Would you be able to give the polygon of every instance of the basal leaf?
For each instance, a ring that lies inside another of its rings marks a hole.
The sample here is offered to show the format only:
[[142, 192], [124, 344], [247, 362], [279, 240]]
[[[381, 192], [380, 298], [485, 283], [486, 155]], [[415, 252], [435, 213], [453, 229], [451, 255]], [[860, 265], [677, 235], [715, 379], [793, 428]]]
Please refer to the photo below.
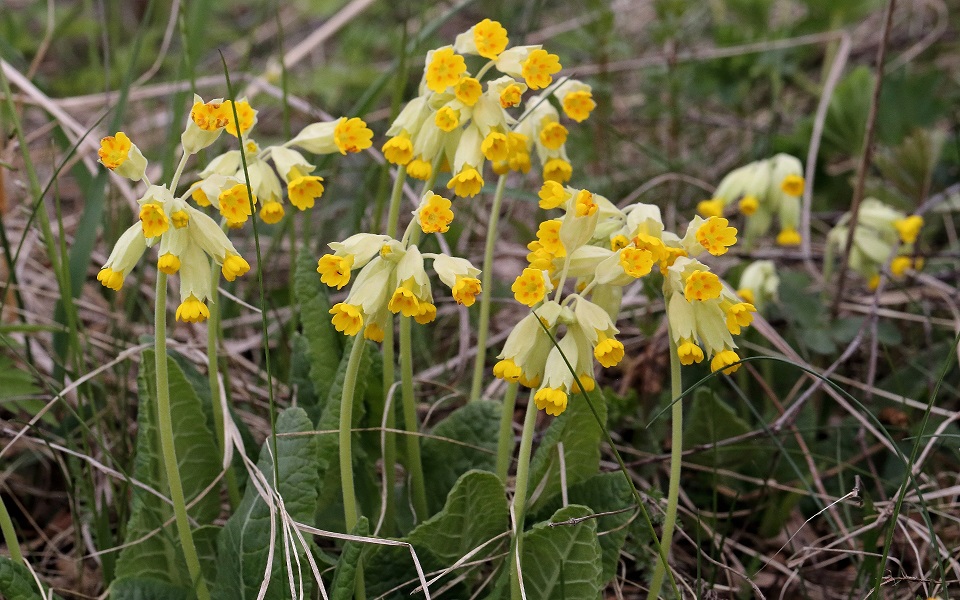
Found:
[[[572, 486], [593, 476], [598, 472], [602, 431], [586, 402], [581, 395], [572, 395], [566, 410], [552, 421], [531, 460], [529, 487], [531, 493], [543, 486], [541, 495], [533, 500], [529, 510], [535, 511], [552, 498], [561, 493], [561, 477], [560, 444], [562, 444], [566, 482], [567, 486]], [[590, 398], [602, 421], [606, 422], [606, 408], [601, 393], [590, 392]]]
[[[207, 491], [221, 470], [218, 448], [213, 434], [208, 427], [200, 399], [174, 359], [168, 357], [167, 362], [176, 455], [186, 501], [188, 505], [207, 490], [205, 495], [188, 510], [191, 519], [203, 526], [211, 525], [219, 515], [220, 503], [217, 485]], [[124, 548], [118, 558], [116, 570], [118, 580], [127, 578], [156, 580], [187, 590], [192, 589], [174, 523], [162, 526], [173, 518], [172, 507], [153, 494], [134, 486], [132, 494], [132, 507], [124, 541], [131, 545]], [[169, 498], [169, 493], [157, 425], [155, 355], [152, 350], [145, 350], [142, 354], [138, 384], [140, 397], [134, 478], [150, 485]], [[201, 529], [196, 532], [196, 540], [205, 576], [210, 579], [213, 572], [214, 546], [209, 535], [200, 534]]]
[[142, 579], [126, 578], [115, 582], [111, 586], [111, 598], [123, 598], [127, 600], [188, 600], [193, 597], [190, 591], [184, 588], [157, 581], [152, 579]]
[[[271, 525], [269, 508], [252, 485], [248, 485], [242, 501], [219, 535], [216, 585], [212, 589], [214, 598], [226, 600], [240, 600], [256, 598], [265, 573], [269, 575], [271, 582], [267, 590], [266, 599], [289, 599], [290, 593], [284, 563], [282, 529], [278, 520], [272, 569], [267, 573], [267, 564]], [[277, 420], [278, 490], [291, 517], [297, 521], [312, 523], [316, 509], [319, 478], [316, 466], [316, 435], [294, 435], [313, 431], [312, 423], [304, 410], [299, 408], [289, 408], [280, 414]], [[261, 451], [258, 467], [268, 481], [274, 481], [274, 469], [269, 438]], [[297, 553], [305, 570], [308, 570], [304, 550], [297, 545]], [[307, 576], [304, 592], [309, 597], [313, 586], [311, 579]]]
[[[750, 427], [735, 411], [712, 390], [701, 387], [694, 392], [684, 429], [685, 450], [697, 445], [712, 443], [748, 432]], [[720, 467], [734, 467], [756, 459], [756, 454], [749, 451], [750, 445], [735, 445], [721, 447], [706, 451], [688, 458], [694, 462]]]
[[[602, 588], [600, 556], [601, 549], [597, 535], [597, 522], [593, 519], [587, 519], [575, 525], [564, 525], [551, 527], [549, 523], [541, 522], [523, 534], [521, 565], [524, 585], [527, 597], [542, 600], [597, 599]], [[556, 523], [593, 514], [589, 508], [577, 505], [571, 505], [556, 512], [549, 522]]]
[[478, 401], [469, 403], [456, 410], [431, 430], [431, 436], [423, 440], [421, 448], [430, 512], [435, 512], [443, 506], [448, 494], [461, 475], [473, 469], [494, 471], [496, 466], [496, 455], [501, 403], [489, 401]]
[[[33, 576], [26, 567], [4, 556], [0, 556], [0, 597], [9, 600], [46, 600], [48, 593], [46, 589], [40, 590]], [[60, 596], [54, 596], [55, 600], [60, 600]]]
[[[300, 304], [300, 316], [304, 336], [308, 342], [309, 374], [316, 402], [323, 403], [328, 397], [328, 392], [335, 380], [344, 346], [344, 336], [335, 330], [331, 322], [329, 311], [331, 306], [327, 294], [326, 287], [321, 283], [316, 270], [316, 259], [307, 252], [302, 252], [298, 257], [296, 268], [294, 289], [297, 300]], [[321, 413], [324, 405], [320, 404], [309, 411], [314, 419]]]
[[[351, 600], [356, 590], [356, 575], [364, 545], [363, 543], [349, 541], [344, 544], [340, 558], [338, 562], [330, 592], [330, 600]], [[360, 517], [351, 534], [358, 536], [369, 536], [369, 523], [366, 517]]]

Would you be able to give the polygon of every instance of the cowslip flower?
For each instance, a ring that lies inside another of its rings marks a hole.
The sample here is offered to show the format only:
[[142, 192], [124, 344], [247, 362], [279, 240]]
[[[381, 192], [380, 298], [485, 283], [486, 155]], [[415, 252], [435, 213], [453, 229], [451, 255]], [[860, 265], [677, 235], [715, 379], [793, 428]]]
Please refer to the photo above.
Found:
[[463, 54], [478, 55], [491, 60], [496, 60], [500, 53], [505, 50], [509, 42], [507, 30], [499, 22], [485, 19], [457, 36], [453, 48], [456, 52]]
[[139, 149], [124, 132], [119, 131], [113, 136], [107, 136], [101, 139], [101, 143], [98, 152], [98, 161], [106, 167], [121, 176], [132, 180], [138, 181], [144, 177], [147, 161]]
[[431, 191], [426, 191], [417, 210], [413, 213], [421, 229], [425, 233], [444, 233], [448, 231], [454, 217], [454, 213], [451, 209], [452, 204], [451, 201]]
[[774, 263], [768, 260], [759, 260], [751, 263], [741, 273], [737, 295], [741, 297], [744, 301], [754, 305], [761, 312], [766, 305], [777, 300], [780, 282]]

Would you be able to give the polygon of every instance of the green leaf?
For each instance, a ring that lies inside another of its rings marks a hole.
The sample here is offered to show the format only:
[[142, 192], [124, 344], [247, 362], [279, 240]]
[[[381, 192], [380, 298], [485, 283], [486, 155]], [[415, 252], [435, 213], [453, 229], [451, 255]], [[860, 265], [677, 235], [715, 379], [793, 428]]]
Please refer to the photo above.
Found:
[[[487, 541], [509, 529], [509, 511], [503, 484], [495, 474], [483, 471], [469, 471], [458, 480], [441, 511], [414, 529], [406, 539], [414, 546], [423, 568], [427, 572], [444, 569]], [[419, 584], [414, 582], [417, 576], [409, 551], [405, 548], [378, 546], [369, 551], [364, 562], [368, 596], [372, 597], [382, 595], [395, 588], [400, 588], [388, 598], [409, 597], [409, 592]], [[492, 544], [473, 557], [478, 559], [502, 550], [509, 541], [505, 538], [502, 545]], [[453, 597], [466, 597], [459, 594], [454, 592]]]
[[[634, 506], [631, 489], [622, 472], [617, 471], [595, 475], [583, 482], [570, 488], [568, 498], [570, 503], [589, 507], [593, 513], [615, 512]], [[596, 518], [599, 542], [602, 550], [602, 582], [606, 583], [615, 577], [620, 551], [628, 535], [628, 525], [631, 519], [631, 511], [626, 511]], [[560, 498], [556, 499], [540, 511], [540, 515], [553, 513], [561, 508]]]
[[[328, 527], [336, 528], [336, 522], [343, 531], [343, 518], [339, 460], [339, 443], [337, 433], [326, 433], [319, 435], [317, 443], [317, 466], [320, 479], [318, 509], [323, 517], [321, 521], [327, 523]], [[334, 382], [329, 388], [322, 415], [318, 421], [316, 429], [323, 432], [336, 432], [339, 428], [344, 378], [350, 352], [343, 354]], [[368, 344], [362, 353], [354, 395], [353, 426], [358, 426], [364, 415], [362, 399], [370, 379], [369, 375], [372, 362], [373, 344]], [[372, 460], [358, 461], [359, 452], [355, 452], [353, 458], [356, 480], [365, 477], [366, 471], [374, 469]], [[353, 449], [360, 449], [358, 433], [353, 435]], [[357, 343], [366, 343], [360, 336], [354, 338]]]
[[[309, 252], [305, 251], [298, 256], [295, 270], [294, 291], [297, 301], [301, 304], [300, 317], [304, 336], [308, 343], [309, 375], [313, 388], [315, 401], [319, 403], [329, 398], [328, 392], [336, 380], [339, 364], [344, 351], [343, 335], [336, 331], [331, 322], [329, 311], [331, 307], [327, 294], [326, 287], [322, 285], [316, 270], [316, 260]], [[324, 404], [309, 406], [301, 402], [314, 420], [323, 412]]]
[[[542, 442], [531, 460], [529, 486], [531, 493], [543, 485], [541, 495], [532, 502], [529, 510], [534, 512], [561, 492], [559, 445], [562, 442], [567, 486], [573, 486], [595, 475], [599, 470], [600, 448], [603, 438], [601, 428], [581, 394], [571, 395], [567, 409], [551, 423], [544, 434]], [[602, 422], [606, 422], [606, 408], [602, 395], [596, 391], [590, 393], [590, 398], [599, 415]]]
[[125, 600], [188, 600], [193, 596], [189, 590], [152, 579], [141, 579], [128, 578], [116, 581], [110, 586], [110, 598], [115, 600], [121, 598]]
[[291, 359], [289, 382], [294, 391], [298, 406], [305, 408], [313, 420], [319, 418], [320, 412], [316, 394], [310, 377], [311, 361], [309, 340], [302, 333], [296, 332], [292, 335], [291, 348]]
[[[181, 551], [175, 525], [171, 522], [157, 533], [152, 533], [173, 518], [172, 507], [153, 494], [135, 487], [132, 493], [132, 506], [124, 540], [132, 544], [121, 551], [117, 563], [117, 578], [149, 579], [168, 583], [186, 590], [193, 589]], [[190, 504], [212, 484], [221, 470], [218, 448], [213, 434], [208, 428], [200, 399], [176, 362], [168, 356], [167, 360], [171, 413], [173, 418], [174, 444], [186, 502]], [[140, 397], [134, 478], [150, 485], [169, 498], [169, 492], [157, 425], [155, 354], [152, 349], [142, 352], [138, 384]], [[188, 510], [190, 517], [202, 526], [211, 525], [220, 513], [219, 489], [215, 486]], [[204, 535], [202, 528], [195, 535], [205, 577], [210, 579], [213, 572], [214, 546], [212, 542], [212, 530]]]
[[[587, 519], [575, 525], [563, 525], [554, 527], [542, 522], [523, 534], [521, 563], [524, 586], [528, 596], [544, 600], [597, 599], [602, 588], [600, 562], [597, 558], [601, 552], [597, 531], [597, 522], [593, 519]], [[590, 515], [592, 511], [585, 506], [571, 505], [556, 512], [549, 523], [556, 523]]]
[[[248, 485], [242, 501], [221, 532], [218, 541], [217, 581], [213, 588], [213, 598], [236, 600], [256, 598], [266, 569], [271, 528], [269, 508], [252, 485]], [[312, 431], [312, 423], [304, 410], [299, 408], [289, 408], [280, 414], [277, 420], [278, 490], [291, 517], [300, 522], [312, 523], [316, 509], [319, 478], [315, 462], [317, 437], [308, 433]], [[270, 575], [271, 582], [265, 597], [270, 600], [288, 598], [290, 593], [285, 570], [282, 530], [278, 518], [275, 550]], [[258, 467], [268, 481], [274, 481], [274, 469], [269, 438], [261, 451]], [[309, 598], [312, 590], [312, 580], [306, 575], [304, 592]], [[297, 554], [306, 569], [306, 562], [304, 549], [297, 544]]]
[[[684, 449], [689, 449], [697, 445], [712, 443], [749, 432], [752, 428], [737, 415], [735, 410], [712, 390], [701, 387], [694, 392], [684, 428]], [[689, 457], [692, 462], [718, 467], [731, 467], [755, 460], [757, 454], [749, 451], [749, 444], [718, 447]]]
[[[48, 593], [46, 589], [39, 590], [36, 581], [28, 568], [4, 556], [0, 556], [0, 597], [9, 600], [46, 600]], [[60, 596], [54, 596], [55, 600], [60, 600]]]
[[418, 526], [410, 533], [408, 540], [418, 549], [426, 549], [437, 558], [449, 565], [483, 543], [509, 529], [509, 511], [503, 484], [493, 472], [471, 471], [461, 476], [447, 498], [446, 504], [440, 512]]
[[[37, 386], [29, 370], [16, 367], [13, 361], [6, 356], [0, 355], [0, 404], [4, 409], [15, 413], [20, 409], [32, 416], [39, 412], [45, 405], [47, 401], [34, 397], [40, 394], [40, 390]], [[58, 425], [58, 420], [54, 413], [48, 412], [42, 419], [50, 425]]]
[[439, 510], [453, 486], [463, 474], [473, 469], [494, 471], [496, 466], [496, 455], [501, 403], [489, 401], [478, 401], [469, 403], [456, 410], [431, 430], [431, 437], [423, 439], [421, 448], [429, 507], [432, 513]]
[[[356, 575], [364, 545], [359, 542], [349, 541], [344, 544], [341, 556], [338, 562], [330, 592], [330, 600], [351, 600], [356, 590]], [[351, 534], [357, 536], [369, 536], [369, 523], [366, 517], [360, 517]]]

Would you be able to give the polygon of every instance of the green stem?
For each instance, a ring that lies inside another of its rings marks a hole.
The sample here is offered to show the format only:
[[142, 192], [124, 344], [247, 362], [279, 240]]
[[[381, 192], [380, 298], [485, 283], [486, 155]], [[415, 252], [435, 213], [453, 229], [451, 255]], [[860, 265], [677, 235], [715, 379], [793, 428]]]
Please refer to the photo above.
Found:
[[[223, 409], [221, 403], [221, 391], [219, 377], [220, 372], [218, 355], [220, 331], [220, 315], [218, 297], [218, 289], [220, 273], [218, 269], [214, 268], [212, 274], [211, 293], [208, 305], [210, 314], [207, 324], [207, 342], [208, 380], [211, 396], [211, 406], [220, 457], [222, 462], [226, 447]], [[239, 505], [241, 498], [235, 472], [231, 465], [226, 465], [225, 477], [230, 505], [234, 508]]]
[[351, 531], [355, 528], [359, 514], [355, 491], [352, 456], [352, 420], [355, 391], [362, 354], [365, 343], [362, 335], [355, 335], [347, 365], [343, 385], [338, 438], [339, 444], [339, 456], [346, 531]]
[[0, 530], [2, 533], [4, 542], [9, 551], [11, 560], [15, 563], [22, 564], [26, 564], [20, 548], [13, 523], [1, 496], [0, 498]]
[[[660, 541], [660, 546], [665, 557], [669, 558], [674, 530], [676, 525], [680, 483], [683, 438], [683, 407], [680, 398], [683, 392], [681, 366], [676, 345], [672, 334], [668, 334], [670, 339], [671, 392], [672, 400], [672, 427], [670, 473], [666, 511], [662, 529], [662, 537]], [[667, 566], [664, 561], [659, 561], [656, 565], [647, 598], [651, 600], [657, 599], [666, 574]]]
[[513, 422], [515, 407], [515, 402], [518, 389], [518, 383], [508, 383], [503, 401], [499, 432], [496, 471], [497, 475], [502, 481], [506, 482], [514, 446], [513, 429]]
[[[396, 437], [391, 431], [396, 425], [396, 412], [393, 405], [389, 403], [389, 396], [395, 380], [395, 354], [394, 349], [395, 319], [391, 313], [387, 319], [382, 347], [384, 408], [390, 407], [384, 420], [387, 429], [384, 433], [383, 462], [386, 484], [384, 491], [386, 504], [383, 517], [383, 534], [390, 535], [394, 534], [396, 513], [395, 485], [394, 478], [397, 454]], [[399, 226], [399, 211], [402, 198], [402, 191], [406, 176], [406, 166], [399, 166], [391, 193], [386, 230], [388, 236], [395, 239]]]
[[515, 600], [521, 599], [520, 588], [520, 575], [516, 567], [518, 557], [522, 556], [522, 547], [521, 543], [524, 526], [525, 513], [528, 490], [529, 468], [533, 435], [538, 411], [534, 399], [534, 391], [530, 390], [517, 460], [517, 466], [513, 504], [514, 517], [516, 521], [511, 559], [511, 597]]
[[481, 393], [485, 366], [492, 293], [492, 278], [494, 251], [497, 238], [497, 232], [499, 216], [505, 185], [507, 179], [506, 175], [501, 175], [498, 180], [488, 223], [484, 260], [481, 276], [482, 277], [481, 288], [485, 293], [481, 294], [480, 301], [480, 312], [477, 337], [477, 353], [475, 359], [471, 389], [470, 401], [478, 400]]
[[155, 323], [155, 360], [157, 411], [157, 420], [164, 466], [169, 486], [178, 534], [187, 567], [199, 600], [210, 600], [210, 595], [201, 571], [199, 559], [191, 531], [175, 448], [169, 390], [166, 339], [166, 291], [167, 277], [165, 273], [158, 272], [156, 290]]
[[408, 433], [405, 437], [407, 460], [406, 466], [410, 477], [413, 507], [418, 521], [426, 520], [428, 513], [424, 476], [420, 451], [420, 440], [417, 434], [419, 430], [413, 383], [413, 369], [411, 336], [412, 318], [401, 315], [399, 329], [399, 348], [400, 354], [402, 405], [405, 429]]

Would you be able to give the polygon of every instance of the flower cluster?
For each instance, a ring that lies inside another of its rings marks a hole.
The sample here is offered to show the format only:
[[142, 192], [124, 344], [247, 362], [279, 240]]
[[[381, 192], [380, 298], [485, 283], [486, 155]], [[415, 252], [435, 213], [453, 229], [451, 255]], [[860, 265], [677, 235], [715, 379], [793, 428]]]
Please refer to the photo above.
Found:
[[696, 208], [703, 217], [722, 216], [727, 206], [736, 201], [739, 212], [747, 218], [744, 237], [748, 246], [768, 232], [776, 215], [781, 228], [775, 242], [784, 246], [795, 246], [800, 244], [801, 238], [798, 228], [801, 198], [804, 188], [803, 168], [800, 161], [795, 157], [781, 153], [770, 158], [753, 162], [732, 171], [722, 179], [711, 199], [700, 202]]
[[[437, 312], [429, 276], [425, 267], [425, 259], [433, 259], [433, 269], [443, 284], [449, 288], [455, 302], [471, 307], [481, 291], [480, 272], [468, 260], [437, 253], [422, 253], [416, 245], [408, 242], [408, 235], [399, 241], [386, 235], [359, 233], [339, 242], [329, 243], [333, 252], [319, 258], [317, 270], [324, 284], [341, 289], [354, 280], [346, 299], [331, 308], [332, 322], [338, 331], [354, 337], [362, 330], [365, 338], [378, 342], [383, 341], [390, 314], [401, 314], [423, 324], [433, 321]], [[450, 201], [427, 191], [415, 215], [423, 231], [446, 231], [454, 216], [449, 209]], [[354, 279], [353, 270], [360, 270]]]
[[[271, 224], [279, 222], [286, 213], [282, 202], [284, 184], [290, 201], [300, 212], [313, 207], [324, 191], [323, 178], [313, 174], [316, 169], [294, 146], [315, 154], [355, 153], [372, 146], [372, 132], [361, 119], [343, 117], [334, 121], [314, 123], [306, 126], [298, 135], [284, 144], [261, 147], [248, 134], [257, 122], [257, 113], [244, 98], [236, 102], [244, 153], [242, 158], [240, 150], [232, 150], [215, 157], [199, 175], [205, 179], [218, 175], [244, 180], [242, 160], [246, 160], [247, 171], [256, 202], [260, 203], [259, 215], [264, 222]], [[240, 227], [252, 213], [245, 197], [242, 203], [219, 204], [199, 187], [193, 199], [201, 206], [215, 205], [231, 227]], [[226, 129], [229, 134], [237, 136], [231, 111], [230, 122]]]
[[[724, 217], [694, 218], [682, 237], [665, 230], [658, 206], [640, 203], [621, 209], [600, 195], [547, 180], [539, 192], [541, 209], [563, 209], [564, 216], [542, 222], [537, 231], [537, 239], [529, 244], [528, 266], [512, 285], [516, 301], [534, 308], [510, 333], [493, 371], [496, 376], [537, 390], [533, 400], [550, 415], [559, 415], [566, 407], [568, 394], [579, 392], [578, 379], [586, 392], [594, 387], [594, 360], [606, 369], [615, 366], [624, 358], [624, 346], [615, 336], [623, 287], [656, 271], [662, 276], [670, 330], [679, 360], [687, 366], [710, 356], [713, 371], [733, 372], [739, 360], [732, 337], [752, 322], [755, 307], [724, 288], [717, 276], [696, 257], [703, 255], [723, 256], [737, 240], [737, 232]], [[563, 295], [566, 280], [575, 279], [575, 293]], [[559, 340], [554, 346], [551, 335]]]
[[[389, 138], [381, 149], [390, 163], [404, 166], [411, 177], [425, 180], [430, 178], [435, 168], [450, 167], [452, 176], [446, 185], [459, 197], [473, 197], [482, 189], [484, 164], [489, 160], [495, 173], [503, 174], [509, 171], [528, 172], [531, 166], [530, 154], [535, 146], [543, 168], [543, 178], [566, 182], [572, 170], [564, 148], [568, 131], [560, 122], [559, 113], [548, 100], [554, 96], [570, 119], [579, 122], [587, 118], [595, 105], [589, 85], [569, 79], [555, 85], [554, 77], [561, 69], [558, 56], [547, 52], [539, 45], [508, 47], [508, 34], [500, 23], [486, 19], [456, 37], [454, 45], [434, 49], [427, 53], [420, 94], [406, 105], [386, 132]], [[526, 111], [516, 118], [507, 110], [521, 105], [523, 94], [528, 90], [544, 90], [543, 94], [527, 100]], [[467, 59], [474, 55], [487, 60], [474, 75], [468, 70]], [[500, 75], [483, 83], [484, 75], [493, 70]]]
[[776, 302], [778, 298], [780, 280], [774, 263], [769, 260], [757, 260], [746, 266], [741, 274], [737, 295], [745, 301], [755, 306], [758, 311], [763, 311], [765, 306], [771, 302]]
[[[171, 186], [150, 184], [145, 175], [147, 160], [123, 132], [101, 139], [100, 162], [106, 167], [127, 178], [144, 181], [149, 187], [139, 201], [139, 220], [122, 234], [96, 278], [105, 286], [119, 291], [126, 276], [138, 262], [148, 247], [158, 246], [157, 269], [168, 275], [179, 273], [181, 303], [176, 312], [176, 319], [187, 322], [200, 322], [210, 316], [206, 301], [211, 297], [212, 273], [211, 260], [219, 266], [225, 279], [231, 281], [249, 271], [250, 266], [239, 254], [221, 228], [211, 217], [188, 205], [186, 199], [201, 188], [196, 186], [180, 196], [175, 195], [175, 181]], [[233, 120], [229, 103], [219, 100], [204, 102], [196, 96], [187, 125], [181, 138], [184, 153], [181, 165], [191, 155], [212, 144]], [[235, 179], [221, 176], [206, 182], [203, 193], [216, 199], [220, 206], [249, 206], [247, 186]]]
[[[913, 258], [913, 247], [925, 221], [918, 215], [907, 215], [873, 198], [866, 198], [860, 207], [848, 263], [851, 269], [861, 274], [867, 281], [870, 289], [875, 289], [879, 283], [881, 269], [896, 250], [896, 254], [890, 262], [890, 273], [897, 278], [903, 277], [908, 269], [919, 270], [923, 267], [923, 258]], [[845, 251], [850, 233], [849, 223], [851, 216], [849, 212], [843, 215], [827, 237], [827, 264], [832, 262], [831, 255]]]

